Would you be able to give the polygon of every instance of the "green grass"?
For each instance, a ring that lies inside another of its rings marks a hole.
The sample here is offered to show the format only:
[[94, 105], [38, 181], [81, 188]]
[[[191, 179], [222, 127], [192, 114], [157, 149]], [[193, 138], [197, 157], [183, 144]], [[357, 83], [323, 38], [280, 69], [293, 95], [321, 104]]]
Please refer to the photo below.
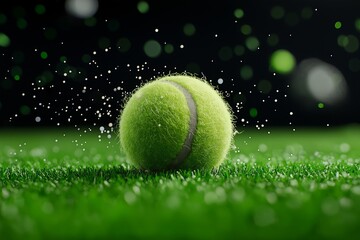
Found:
[[114, 134], [110, 140], [103, 134], [99, 143], [98, 133], [82, 133], [65, 129], [0, 130], [0, 239], [112, 239], [120, 237], [127, 239], [331, 239], [360, 239], [360, 127], [353, 126], [345, 128], [307, 129], [272, 129], [269, 135], [267, 129], [259, 131], [247, 130], [236, 137], [236, 149], [232, 150], [229, 158], [217, 172], [184, 171], [164, 172], [142, 172], [134, 170], [126, 161], [117, 144], [118, 140]]

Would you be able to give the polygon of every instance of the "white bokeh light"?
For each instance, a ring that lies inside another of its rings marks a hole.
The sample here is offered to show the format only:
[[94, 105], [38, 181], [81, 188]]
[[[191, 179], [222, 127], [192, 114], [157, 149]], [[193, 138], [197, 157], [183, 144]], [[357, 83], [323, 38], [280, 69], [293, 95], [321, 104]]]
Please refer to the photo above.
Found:
[[65, 8], [68, 13], [76, 17], [81, 18], [87, 18], [91, 17], [95, 15], [98, 9], [98, 0], [66, 0], [65, 4]]
[[312, 58], [314, 59], [307, 59], [301, 62], [298, 67], [294, 75], [292, 86], [293, 94], [300, 100], [302, 104], [312, 104], [315, 102], [320, 102], [324, 103], [328, 105], [339, 105], [344, 102], [347, 96], [348, 92], [348, 87], [345, 79], [343, 75], [336, 67], [321, 60]]
[[309, 72], [306, 80], [308, 89], [312, 96], [319, 101], [325, 103], [332, 104], [340, 101], [344, 98], [346, 93], [346, 89], [344, 85], [345, 81], [343, 76], [337, 69], [330, 65], [324, 63], [313, 67]]

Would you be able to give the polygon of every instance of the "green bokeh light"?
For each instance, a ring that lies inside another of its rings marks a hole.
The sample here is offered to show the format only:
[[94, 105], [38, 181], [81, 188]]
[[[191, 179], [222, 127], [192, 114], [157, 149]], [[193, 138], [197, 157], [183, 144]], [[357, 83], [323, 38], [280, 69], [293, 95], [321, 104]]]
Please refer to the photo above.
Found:
[[183, 31], [186, 36], [193, 36], [195, 34], [196, 30], [195, 26], [193, 24], [189, 23], [188, 23], [184, 25]]
[[304, 19], [310, 19], [313, 15], [313, 11], [310, 7], [306, 7], [302, 9], [301, 13], [301, 17]]
[[144, 14], [148, 12], [150, 7], [149, 8], [149, 4], [145, 1], [141, 1], [137, 4], [137, 8], [140, 13]]
[[356, 19], [354, 23], [355, 25], [356, 30], [359, 31], [360, 31], [360, 18]]
[[355, 53], [359, 48], [359, 42], [358, 38], [354, 35], [339, 35], [337, 39], [337, 41], [338, 45], [344, 48], [346, 52], [353, 53]]
[[359, 48], [359, 42], [358, 38], [354, 35], [348, 35], [348, 45], [347, 43], [345, 47], [344, 45], [345, 52], [346, 51], [350, 53], [355, 53]]
[[40, 53], [41, 58], [43, 59], [47, 59], [48, 57], [48, 56], [47, 52], [43, 51]]
[[238, 8], [239, 9], [235, 9], [234, 14], [235, 17], [239, 19], [243, 18], [244, 14], [244, 11], [242, 9]]
[[23, 115], [29, 115], [31, 111], [30, 107], [26, 105], [22, 105], [20, 108], [20, 113]]
[[36, 78], [36, 82], [37, 86], [47, 86], [53, 81], [54, 77], [53, 73], [51, 71], [47, 71], [47, 70], [43, 72], [42, 71], [41, 75], [40, 75]]
[[67, 57], [65, 56], [61, 56], [59, 59], [60, 62], [62, 63], [66, 63], [67, 61]]
[[271, 13], [272, 18], [276, 19], [280, 19], [284, 17], [285, 13], [285, 11], [283, 7], [279, 6], [274, 6], [271, 10], [270, 15]]
[[129, 51], [131, 47], [131, 43], [129, 39], [127, 38], [120, 38], [117, 43], [117, 47], [118, 51], [122, 52], [124, 53]]
[[324, 103], [318, 103], [317, 107], [320, 109], [323, 109], [325, 107]]
[[27, 25], [27, 21], [23, 18], [19, 18], [17, 21], [17, 24], [18, 28], [22, 30], [26, 28], [28, 24]]
[[0, 14], [0, 25], [5, 24], [7, 20], [7, 19], [6, 15], [2, 14]]
[[0, 47], [8, 47], [10, 44], [10, 38], [4, 33], [0, 33]]
[[101, 37], [100, 39], [99, 37], [98, 44], [99, 48], [103, 50], [110, 47], [111, 43], [110, 39], [105, 37]]
[[245, 52], [245, 47], [241, 45], [236, 45], [234, 48], [234, 52], [236, 56], [243, 56]]
[[250, 35], [252, 33], [252, 29], [250, 25], [246, 24], [244, 25], [242, 25], [240, 30], [242, 34], [246, 35]]
[[245, 40], [245, 44], [248, 49], [252, 51], [256, 51], [258, 48], [260, 44], [258, 39], [255, 37], [250, 37]]
[[270, 66], [276, 73], [283, 74], [287, 74], [291, 72], [295, 67], [296, 63], [296, 60], [292, 53], [287, 50], [283, 49], [278, 50], [274, 51], [270, 58]]
[[45, 29], [44, 34], [45, 38], [48, 40], [55, 40], [58, 34], [56, 30], [54, 28], [50, 27], [49, 27]]
[[223, 46], [225, 47], [221, 47], [218, 53], [218, 55], [221, 61], [228, 61], [233, 57], [233, 53], [232, 48], [231, 48], [227, 46]]
[[257, 87], [260, 93], [266, 94], [270, 93], [272, 89], [272, 85], [270, 81], [266, 80], [262, 80], [258, 83]]
[[337, 23], [336, 21], [334, 25], [335, 29], [340, 29], [342, 27], [342, 23], [339, 21], [337, 21]]
[[[59, 64], [57, 67], [58, 72], [62, 74], [66, 73], [66, 76], [67, 78], [78, 82], [82, 80], [81, 78], [78, 78], [79, 74], [79, 70], [75, 67], [67, 64]], [[82, 70], [81, 72], [83, 72]]]
[[337, 42], [339, 46], [343, 47], [347, 46], [349, 42], [349, 38], [347, 36], [343, 35], [339, 35], [337, 39]]
[[17, 81], [19, 81], [23, 72], [22, 68], [19, 66], [14, 66], [11, 70], [10, 72], [12, 77]]
[[240, 71], [240, 75], [242, 79], [247, 80], [251, 79], [253, 76], [253, 71], [252, 67], [248, 65], [245, 65], [241, 67]]
[[37, 4], [35, 7], [35, 12], [40, 15], [43, 15], [46, 11], [46, 10], [45, 6], [41, 4]]
[[161, 54], [162, 48], [159, 42], [155, 40], [148, 40], [144, 45], [144, 51], [147, 56], [151, 58], [155, 58], [159, 56]]
[[167, 43], [164, 47], [164, 52], [168, 54], [172, 54], [174, 51], [174, 46], [171, 44]]
[[84, 54], [81, 59], [82, 61], [83, 62], [88, 64], [88, 62], [89, 64], [91, 60], [91, 56], [88, 54]]
[[249, 114], [252, 118], [256, 118], [258, 115], [258, 110], [256, 108], [252, 108], [249, 110]]

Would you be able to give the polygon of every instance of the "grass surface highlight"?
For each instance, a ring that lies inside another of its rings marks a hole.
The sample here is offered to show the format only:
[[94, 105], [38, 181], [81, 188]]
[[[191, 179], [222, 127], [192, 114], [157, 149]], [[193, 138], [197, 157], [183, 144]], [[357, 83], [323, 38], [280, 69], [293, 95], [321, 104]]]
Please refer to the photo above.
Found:
[[0, 239], [30, 239], [79, 238], [83, 239], [104, 238], [110, 239], [118, 237], [155, 239], [348, 239], [358, 239], [360, 235], [360, 140], [360, 128], [353, 126], [339, 129], [297, 129], [295, 133], [289, 129], [277, 129], [257, 131], [246, 130], [236, 137], [236, 149], [232, 150], [228, 159], [217, 172], [185, 171], [159, 172], [145, 172], [136, 170], [126, 162], [125, 156], [121, 153], [116, 136], [111, 136], [60, 129], [30, 130], [0, 130]]

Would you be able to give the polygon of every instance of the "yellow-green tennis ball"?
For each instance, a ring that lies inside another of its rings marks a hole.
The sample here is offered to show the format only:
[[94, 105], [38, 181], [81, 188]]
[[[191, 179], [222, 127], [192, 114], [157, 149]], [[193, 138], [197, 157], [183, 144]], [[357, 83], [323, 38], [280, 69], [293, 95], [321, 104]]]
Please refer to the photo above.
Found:
[[139, 169], [157, 170], [174, 169], [208, 169], [217, 168], [226, 157], [232, 143], [233, 131], [232, 115], [229, 107], [218, 92], [208, 83], [195, 77], [180, 75], [173, 75], [160, 78], [144, 85], [133, 94], [126, 104], [120, 118], [120, 143], [128, 159]]

